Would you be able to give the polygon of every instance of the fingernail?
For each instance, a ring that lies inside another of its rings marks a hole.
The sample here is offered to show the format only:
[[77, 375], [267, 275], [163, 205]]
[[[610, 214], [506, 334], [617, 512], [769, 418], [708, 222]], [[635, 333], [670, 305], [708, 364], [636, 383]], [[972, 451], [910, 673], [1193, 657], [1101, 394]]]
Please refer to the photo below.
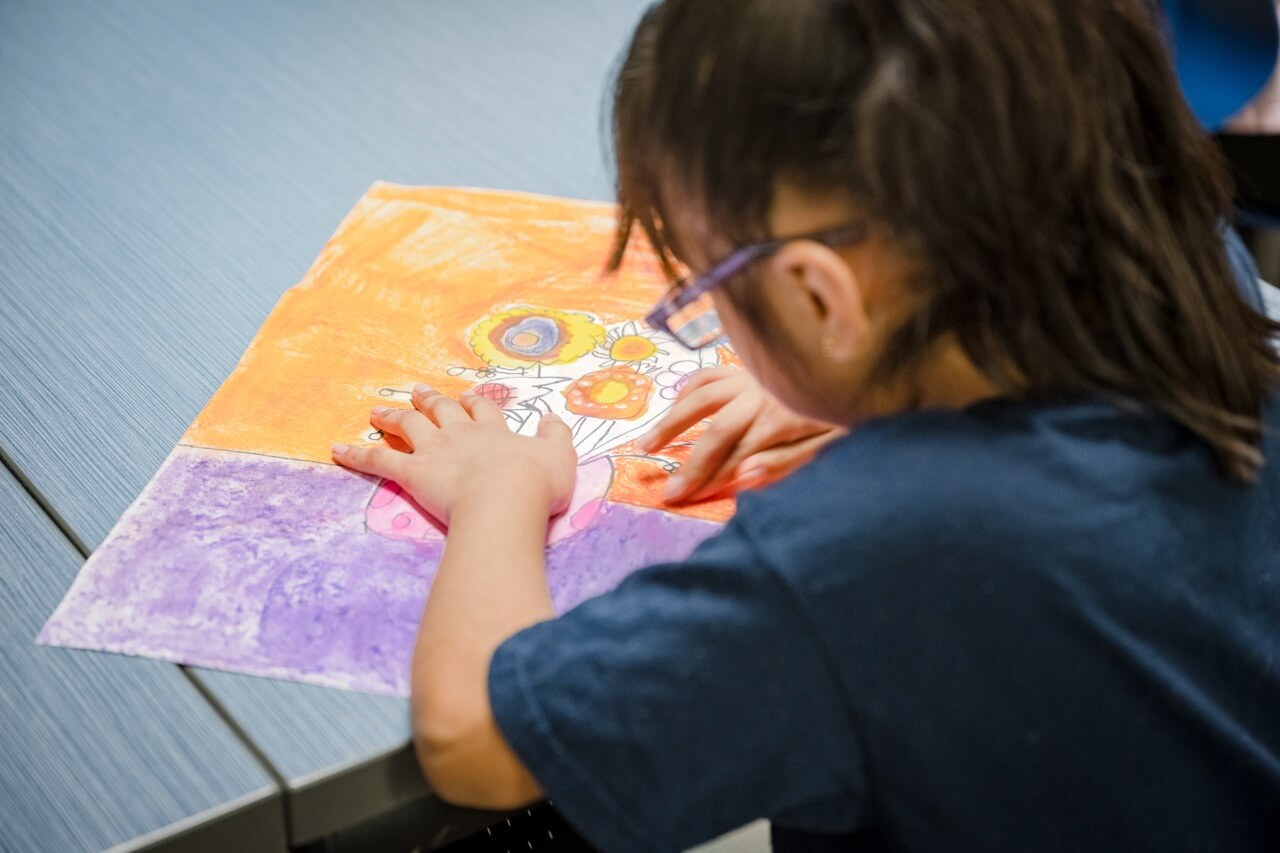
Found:
[[547, 412], [543, 417], [550, 420], [557, 422], [563, 423], [562, 418], [553, 412]]
[[413, 394], [423, 394], [431, 392], [433, 388], [426, 384], [420, 383], [413, 386]]
[[341, 455], [345, 453], [350, 449], [348, 445], [339, 443], [332, 444], [332, 453], [335, 455]]
[[387, 407], [383, 406], [376, 406], [372, 408], [372, 413], [376, 415], [381, 415], [391, 410]]
[[638, 439], [637, 440], [637, 445], [642, 449], [648, 451], [652, 450], [652, 445], [655, 437], [653, 433], [647, 433]]
[[754, 468], [738, 475], [736, 484], [739, 488], [748, 489], [753, 488], [761, 484], [766, 480], [767, 474], [767, 470], [763, 468]]
[[682, 495], [686, 488], [687, 482], [685, 478], [678, 475], [674, 475], [668, 479], [663, 491], [664, 499], [670, 501]]

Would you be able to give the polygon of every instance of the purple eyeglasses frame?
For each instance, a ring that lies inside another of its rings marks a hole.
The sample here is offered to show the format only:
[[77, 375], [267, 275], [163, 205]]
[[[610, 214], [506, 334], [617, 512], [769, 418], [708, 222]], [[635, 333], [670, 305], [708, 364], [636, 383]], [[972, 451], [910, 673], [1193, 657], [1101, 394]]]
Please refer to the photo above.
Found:
[[670, 321], [679, 312], [690, 304], [744, 270], [749, 264], [774, 254], [790, 242], [805, 240], [813, 241], [832, 247], [860, 242], [868, 236], [868, 228], [864, 225], [848, 225], [803, 234], [769, 239], [743, 246], [715, 264], [702, 275], [682, 278], [673, 285], [644, 319], [651, 328], [670, 336], [687, 348], [697, 350], [716, 344], [723, 338], [723, 334], [707, 340], [699, 345], [692, 344], [670, 327]]

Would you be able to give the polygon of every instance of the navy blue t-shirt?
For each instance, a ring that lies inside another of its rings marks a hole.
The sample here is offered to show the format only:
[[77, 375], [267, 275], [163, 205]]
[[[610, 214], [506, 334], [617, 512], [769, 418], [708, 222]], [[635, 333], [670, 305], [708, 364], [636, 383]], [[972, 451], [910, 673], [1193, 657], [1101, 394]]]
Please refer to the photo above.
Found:
[[678, 850], [764, 816], [773, 822], [775, 850], [892, 850], [1273, 849], [1280, 840], [1280, 440], [1266, 439], [1267, 467], [1251, 489], [1226, 480], [1204, 444], [1166, 417], [1096, 399], [1033, 403], [994, 400], [959, 411], [902, 414], [865, 424], [773, 488], [742, 495], [732, 522], [682, 563], [644, 568], [607, 594], [513, 636], [496, 651], [488, 676], [492, 707], [502, 733], [565, 817], [605, 852]]

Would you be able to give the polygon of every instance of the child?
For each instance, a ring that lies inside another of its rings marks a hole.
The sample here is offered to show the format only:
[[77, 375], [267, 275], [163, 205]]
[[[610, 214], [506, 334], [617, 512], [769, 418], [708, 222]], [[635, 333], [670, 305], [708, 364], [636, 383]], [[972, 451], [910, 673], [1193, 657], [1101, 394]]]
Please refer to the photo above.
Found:
[[645, 568], [612, 591], [554, 620], [544, 577], [546, 520], [568, 503], [575, 462], [567, 427], [548, 416], [535, 439], [512, 435], [490, 401], [417, 391], [412, 411], [374, 410], [372, 424], [404, 439], [414, 451], [335, 448], [339, 463], [395, 480], [449, 525], [448, 543], [424, 614], [412, 672], [415, 743], [427, 778], [441, 797], [464, 805], [509, 809], [547, 796], [587, 839], [608, 852], [680, 849], [762, 816], [772, 820], [775, 849], [1266, 849], [1280, 836], [1280, 447], [1271, 425], [1280, 362], [1267, 340], [1277, 329], [1238, 296], [1220, 232], [1229, 202], [1220, 167], [1180, 98], [1146, 2], [1123, 0], [667, 0], [645, 16], [617, 81], [615, 116], [622, 249], [639, 226], [668, 265], [696, 273], [663, 298], [652, 319], [694, 346], [716, 339], [716, 315], [751, 376], [719, 374], [693, 388], [654, 441], [715, 410], [697, 473], [672, 496], [692, 495], [726, 472], [786, 470], [825, 443], [815, 459], [771, 486], [741, 494], [737, 516], [684, 563]]

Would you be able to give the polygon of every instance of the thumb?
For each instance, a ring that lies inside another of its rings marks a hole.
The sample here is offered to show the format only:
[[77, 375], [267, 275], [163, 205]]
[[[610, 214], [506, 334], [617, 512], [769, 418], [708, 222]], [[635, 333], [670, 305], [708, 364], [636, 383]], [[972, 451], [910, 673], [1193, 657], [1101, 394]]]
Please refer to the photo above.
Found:
[[572, 430], [558, 415], [548, 412], [540, 419], [537, 430], [537, 436], [553, 441], [562, 442], [572, 445]]

